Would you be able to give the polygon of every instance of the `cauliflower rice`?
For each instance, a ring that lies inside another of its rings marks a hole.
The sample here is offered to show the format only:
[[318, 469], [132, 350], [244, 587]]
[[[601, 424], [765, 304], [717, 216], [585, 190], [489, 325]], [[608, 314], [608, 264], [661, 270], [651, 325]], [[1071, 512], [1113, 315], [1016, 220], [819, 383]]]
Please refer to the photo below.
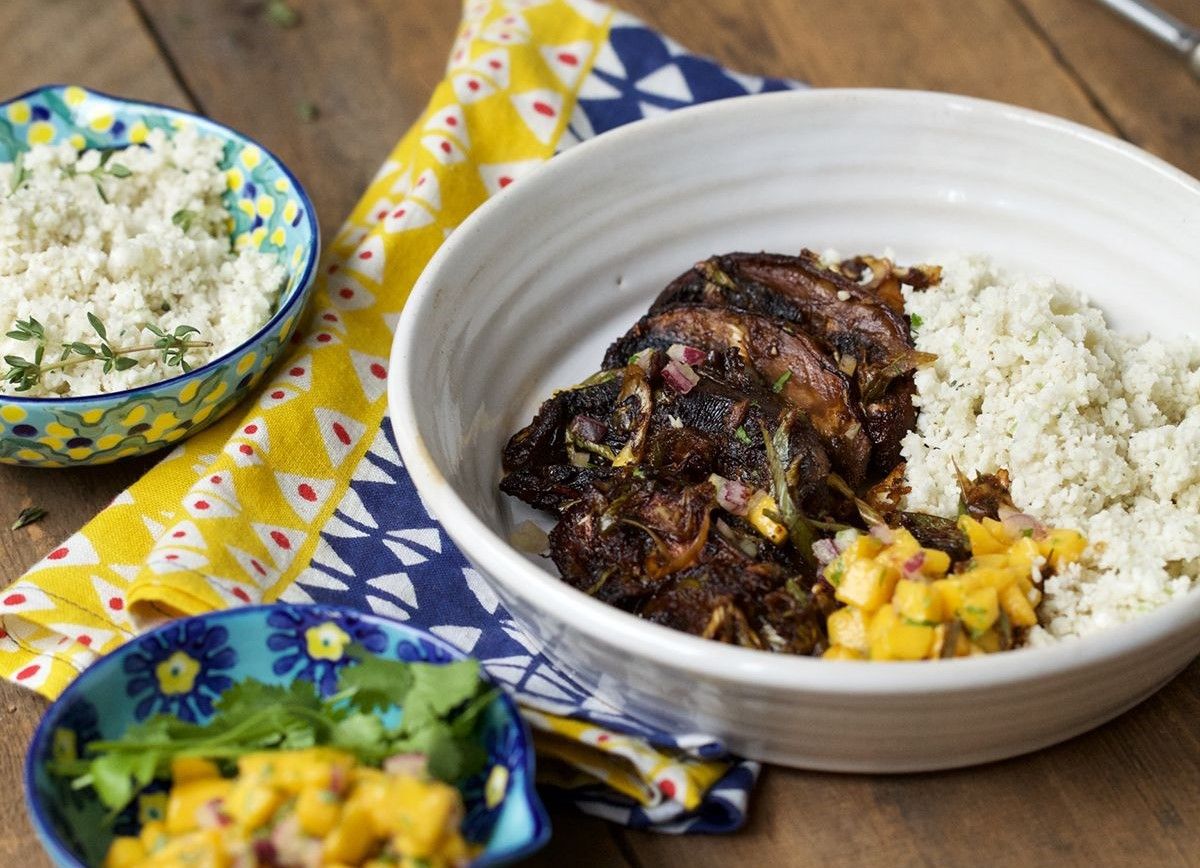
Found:
[[983, 259], [945, 258], [943, 285], [923, 292], [906, 290], [907, 311], [920, 318], [916, 347], [939, 356], [935, 364], [916, 373], [918, 424], [904, 441], [909, 509], [954, 516], [958, 501], [953, 461], [967, 474], [1009, 469], [1015, 505], [1048, 524], [1079, 529], [1090, 541], [1082, 561], [1047, 580], [1040, 627], [1033, 630], [1029, 642], [1035, 645], [1095, 631], [1127, 620], [1189, 591], [1200, 573], [1200, 343], [1195, 340], [1132, 339], [1114, 333], [1082, 294], [1048, 280], [1008, 275]]
[[[43, 324], [47, 340], [46, 363], [56, 361], [61, 343], [98, 341], [86, 315], [93, 311], [104, 323], [113, 346], [136, 345], [154, 341], [140, 326], [148, 321], [170, 332], [178, 325], [194, 325], [201, 333], [192, 339], [212, 341], [212, 347], [189, 350], [186, 359], [193, 368], [235, 349], [268, 320], [286, 272], [274, 257], [254, 249], [230, 250], [229, 214], [220, 201], [227, 182], [219, 164], [224, 149], [221, 141], [185, 127], [169, 138], [160, 129], [151, 132], [145, 144], [116, 151], [105, 165], [126, 167], [130, 174], [121, 178], [101, 170], [97, 180], [87, 174], [100, 166], [100, 151], [78, 152], [68, 144], [34, 146], [22, 159], [27, 179], [13, 192], [16, 170], [13, 163], [0, 163], [0, 358], [10, 354], [32, 359], [33, 344], [4, 337], [14, 321], [34, 317]], [[104, 374], [99, 363], [85, 363], [51, 373], [23, 396], [83, 395], [124, 390], [180, 374], [153, 352], [136, 355], [138, 366]], [[16, 393], [14, 384], [2, 382], [0, 393]]]

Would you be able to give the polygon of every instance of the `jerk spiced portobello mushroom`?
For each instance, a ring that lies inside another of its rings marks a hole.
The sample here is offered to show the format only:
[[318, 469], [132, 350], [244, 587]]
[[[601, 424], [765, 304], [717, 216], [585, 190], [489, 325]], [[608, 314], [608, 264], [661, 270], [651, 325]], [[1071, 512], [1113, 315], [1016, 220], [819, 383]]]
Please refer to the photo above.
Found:
[[[964, 514], [959, 520], [902, 511], [904, 476], [899, 444], [915, 423], [913, 371], [933, 358], [914, 349], [900, 286], [926, 289], [940, 280], [937, 268], [898, 269], [888, 260], [861, 256], [828, 266], [807, 249], [798, 256], [737, 252], [704, 260], [667, 285], [643, 318], [608, 348], [600, 373], [545, 400], [531, 423], [512, 437], [504, 449], [501, 490], [559, 518], [548, 538], [548, 551], [564, 580], [587, 594], [654, 622], [718, 641], [786, 653], [862, 656], [866, 633], [865, 614], [879, 608], [879, 588], [912, 581], [961, 583], [955, 576], [975, 569], [986, 522], [1001, 526], [1033, 522], [1012, 508], [1005, 474], [961, 481]], [[944, 656], [1010, 647], [1019, 640], [1029, 616], [1012, 597], [1013, 616], [986, 622], [952, 612], [933, 639], [934, 622], [885, 624], [876, 632], [885, 657]], [[996, 593], [1020, 594], [1019, 572]], [[1014, 558], [1033, 558], [1028, 542]]]

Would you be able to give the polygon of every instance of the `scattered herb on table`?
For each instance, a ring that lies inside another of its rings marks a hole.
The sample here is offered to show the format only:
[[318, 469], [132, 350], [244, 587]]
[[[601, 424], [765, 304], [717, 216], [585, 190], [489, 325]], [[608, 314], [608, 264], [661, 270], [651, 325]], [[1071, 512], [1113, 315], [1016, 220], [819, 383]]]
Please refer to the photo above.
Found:
[[[487, 756], [474, 737], [477, 721], [497, 694], [480, 679], [478, 661], [470, 660], [444, 664], [412, 663], [369, 656], [353, 645], [347, 652], [357, 661], [341, 669], [335, 694], [322, 699], [311, 682], [299, 679], [285, 687], [248, 679], [233, 686], [216, 700], [214, 717], [205, 724], [188, 723], [162, 713], [129, 728], [119, 739], [94, 741], [84, 746], [84, 757], [71, 761], [55, 761], [48, 766], [53, 774], [72, 778], [73, 789], [92, 787], [114, 817], [156, 778], [169, 778], [172, 759], [190, 756], [223, 762], [264, 749], [298, 749], [325, 745], [353, 754], [364, 764], [378, 766], [387, 758], [399, 754], [422, 754], [430, 776], [452, 783], [483, 768]], [[396, 706], [403, 710], [398, 724], [388, 727], [380, 714]]]
[[127, 346], [114, 346], [108, 339], [106, 327], [94, 313], [88, 312], [87, 318], [100, 340], [98, 344], [75, 342], [63, 344], [59, 361], [45, 364], [46, 339], [43, 325], [34, 318], [16, 321], [6, 336], [18, 341], [35, 343], [35, 347], [32, 359], [10, 354], [3, 357], [9, 368], [2, 376], [5, 381], [16, 384], [16, 391], [28, 391], [38, 384], [47, 372], [63, 369], [86, 362], [102, 362], [104, 372], [124, 371], [136, 366], [139, 362], [132, 355], [158, 351], [167, 367], [179, 367], [186, 372], [192, 369], [184, 357], [189, 349], [212, 347], [212, 341], [192, 339], [200, 330], [190, 325], [180, 325], [169, 333], [150, 323], [142, 323], [142, 329], [149, 331], [157, 338], [153, 342]]
[[39, 521], [47, 515], [48, 511], [42, 508], [34, 506], [23, 509], [10, 527], [10, 529], [14, 531], [35, 523]]
[[285, 29], [297, 26], [300, 22], [300, 14], [285, 0], [269, 0], [265, 9], [265, 14], [268, 20], [276, 26]]
[[297, 104], [297, 113], [299, 118], [306, 123], [315, 121], [319, 116], [319, 108], [315, 103], [309, 100], [303, 100]]
[[790, 369], [785, 371], [774, 381], [771, 388], [773, 392], [777, 394], [780, 393], [792, 376], [792, 372]]

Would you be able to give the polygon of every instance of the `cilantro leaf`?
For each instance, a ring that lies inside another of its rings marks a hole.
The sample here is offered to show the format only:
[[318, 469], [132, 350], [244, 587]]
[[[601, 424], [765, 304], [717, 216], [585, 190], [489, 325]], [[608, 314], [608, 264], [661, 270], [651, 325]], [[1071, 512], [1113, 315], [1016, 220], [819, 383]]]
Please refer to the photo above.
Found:
[[411, 663], [366, 655], [356, 650], [349, 652], [358, 660], [357, 664], [343, 668], [339, 674], [339, 694], [349, 694], [348, 701], [352, 707], [362, 712], [385, 711], [394, 705], [405, 705], [407, 695], [415, 682]]

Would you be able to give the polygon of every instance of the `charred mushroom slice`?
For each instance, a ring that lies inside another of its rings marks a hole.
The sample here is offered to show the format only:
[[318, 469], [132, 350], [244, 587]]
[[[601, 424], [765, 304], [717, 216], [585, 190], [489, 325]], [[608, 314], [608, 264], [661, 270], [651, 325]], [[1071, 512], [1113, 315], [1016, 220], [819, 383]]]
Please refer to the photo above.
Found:
[[858, 413], [854, 408], [848, 379], [833, 364], [830, 358], [806, 334], [790, 331], [772, 319], [732, 309], [697, 305], [682, 305], [645, 317], [609, 348], [604, 361], [607, 367], [641, 350], [683, 344], [714, 353], [737, 349], [750, 369], [767, 383], [780, 383], [780, 398], [806, 412], [840, 470], [856, 483], [863, 478], [870, 455], [870, 443]]

